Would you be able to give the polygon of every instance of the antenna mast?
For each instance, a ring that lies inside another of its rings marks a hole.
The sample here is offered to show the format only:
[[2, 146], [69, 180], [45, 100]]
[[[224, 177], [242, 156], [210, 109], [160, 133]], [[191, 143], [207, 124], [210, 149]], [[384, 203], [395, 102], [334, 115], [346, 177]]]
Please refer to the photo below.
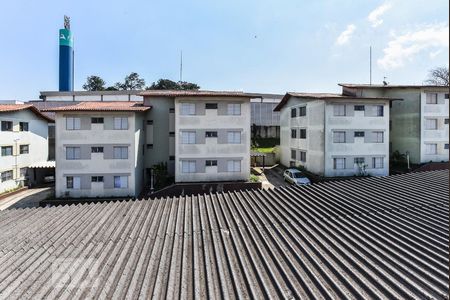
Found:
[[181, 49], [180, 62], [180, 82], [182, 82], [182, 78], [183, 66], [183, 56], [182, 51]]
[[370, 59], [369, 57], [370, 63], [370, 85], [372, 85], [372, 46], [370, 46], [370, 55], [369, 53]]

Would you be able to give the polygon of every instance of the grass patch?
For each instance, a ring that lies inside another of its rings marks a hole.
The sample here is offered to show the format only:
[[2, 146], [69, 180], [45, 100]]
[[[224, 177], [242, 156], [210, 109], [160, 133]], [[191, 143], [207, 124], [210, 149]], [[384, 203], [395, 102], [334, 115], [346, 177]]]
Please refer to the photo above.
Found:
[[267, 147], [265, 148], [252, 148], [252, 151], [263, 153], [273, 153], [275, 149], [274, 147]]

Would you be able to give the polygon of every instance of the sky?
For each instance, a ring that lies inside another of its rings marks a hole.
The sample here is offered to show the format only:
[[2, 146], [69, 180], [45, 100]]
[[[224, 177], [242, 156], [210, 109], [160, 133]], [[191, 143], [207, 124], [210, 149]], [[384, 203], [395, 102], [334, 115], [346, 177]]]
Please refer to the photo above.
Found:
[[107, 1], [99, 0], [61, 1], [1, 0], [0, 16], [0, 100], [27, 100], [38, 99], [40, 91], [58, 90], [58, 30], [63, 27], [63, 15], [70, 15], [75, 49], [75, 90], [80, 90], [88, 75], [99, 75], [111, 86], [131, 72], [138, 72], [148, 85], [160, 78], [166, 78], [176, 81], [180, 78], [180, 52], [183, 51], [183, 80], [196, 83], [206, 90], [237, 90], [249, 92], [284, 93], [288, 91], [307, 92], [339, 92], [338, 83], [369, 83], [369, 47], [372, 46], [372, 83], [381, 83], [385, 77], [390, 84], [422, 84], [431, 68], [449, 65], [449, 0], [410, 1], [406, 0], [371, 1], [329, 0], [306, 1], [302, 0], [232, 0], [222, 1], [200, 0], [189, 1], [173, 0], [152, 1], [148, 0]]

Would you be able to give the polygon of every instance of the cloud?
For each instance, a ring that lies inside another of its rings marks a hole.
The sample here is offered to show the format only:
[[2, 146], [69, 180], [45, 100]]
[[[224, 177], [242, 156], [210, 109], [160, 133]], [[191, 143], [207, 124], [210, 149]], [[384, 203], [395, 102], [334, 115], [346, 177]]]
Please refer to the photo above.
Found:
[[377, 61], [379, 66], [385, 69], [394, 69], [403, 66], [407, 60], [411, 61], [415, 56], [425, 51], [435, 51], [432, 53], [436, 53], [443, 48], [449, 48], [449, 24], [435, 24], [433, 25], [428, 25], [415, 31], [406, 33], [402, 35], [397, 35], [393, 32], [391, 39], [388, 43], [388, 46], [383, 50], [384, 56]]
[[383, 19], [380, 19], [381, 16], [388, 10], [393, 6], [389, 3], [384, 3], [375, 9], [371, 12], [370, 13], [367, 18], [374, 28], [377, 27], [383, 23]]
[[345, 30], [337, 37], [336, 42], [337, 45], [343, 45], [347, 43], [353, 34], [356, 28], [357, 27], [353, 24], [349, 24]]

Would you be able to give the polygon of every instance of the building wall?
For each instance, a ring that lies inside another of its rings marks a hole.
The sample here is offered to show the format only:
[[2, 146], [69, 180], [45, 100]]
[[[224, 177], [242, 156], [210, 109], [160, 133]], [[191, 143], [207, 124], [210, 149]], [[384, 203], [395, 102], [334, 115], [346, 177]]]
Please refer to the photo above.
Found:
[[67, 93], [56, 94], [54, 95], [45, 95], [45, 101], [74, 101], [78, 102], [97, 101], [143, 101], [143, 97], [136, 93], [130, 94], [125, 93], [121, 94], [106, 94], [100, 92], [90, 95], [85, 95], [73, 94], [67, 95]]
[[[14, 188], [20, 185], [24, 181], [24, 176], [20, 176], [20, 169], [28, 167], [31, 163], [47, 161], [48, 157], [48, 122], [35, 114], [29, 110], [24, 110], [20, 111], [4, 113], [0, 113], [0, 121], [13, 121], [13, 131], [0, 131], [0, 146], [13, 146], [13, 155], [9, 156], [0, 156], [0, 173], [10, 170], [13, 170], [13, 180], [9, 180], [4, 182], [0, 182], [0, 193]], [[19, 122], [28, 122], [29, 131], [20, 131]], [[29, 154], [20, 154], [20, 145], [29, 145]], [[14, 140], [18, 139], [17, 144]], [[17, 167], [16, 165], [17, 158]]]
[[[250, 173], [250, 101], [245, 98], [234, 98], [230, 99], [213, 97], [215, 98], [190, 99], [186, 98], [175, 100], [175, 155], [176, 159], [175, 168], [175, 182], [183, 182], [222, 181], [248, 180]], [[195, 103], [196, 107], [196, 115], [185, 116], [180, 114], [181, 103], [186, 102]], [[196, 131], [196, 137], [195, 144], [181, 144], [181, 132], [185, 130]], [[196, 173], [183, 173], [181, 167], [181, 160], [194, 160], [196, 163]], [[241, 144], [227, 144], [227, 131], [234, 130], [241, 132]], [[241, 103], [241, 115], [226, 115], [226, 105], [229, 103]], [[226, 165], [228, 160], [241, 160], [240, 172], [227, 172]], [[205, 138], [205, 131], [217, 131], [219, 137], [215, 138]], [[218, 103], [218, 109], [205, 109], [205, 103]], [[205, 167], [205, 160], [217, 160], [217, 166], [211, 166]]]
[[[65, 112], [56, 114], [55, 124], [56, 144], [55, 152], [56, 156], [56, 197], [103, 197], [136, 196], [141, 191], [136, 189], [141, 178], [136, 176], [138, 172], [142, 173], [142, 166], [139, 149], [141, 142], [141, 125], [137, 124], [134, 113], [126, 112]], [[81, 117], [81, 130], [66, 130], [66, 117]], [[128, 117], [128, 130], [113, 130], [113, 117]], [[113, 146], [128, 146], [128, 159], [113, 159]], [[66, 160], [66, 149], [69, 146], [81, 147], [81, 159], [71, 160]], [[81, 176], [81, 189], [67, 189], [66, 184], [66, 176]], [[114, 188], [113, 176], [128, 176], [128, 188]], [[91, 117], [104, 117], [104, 124], [91, 124]], [[104, 183], [91, 182], [91, 176], [104, 176]], [[97, 146], [104, 147], [104, 153], [91, 153], [91, 148]]]

